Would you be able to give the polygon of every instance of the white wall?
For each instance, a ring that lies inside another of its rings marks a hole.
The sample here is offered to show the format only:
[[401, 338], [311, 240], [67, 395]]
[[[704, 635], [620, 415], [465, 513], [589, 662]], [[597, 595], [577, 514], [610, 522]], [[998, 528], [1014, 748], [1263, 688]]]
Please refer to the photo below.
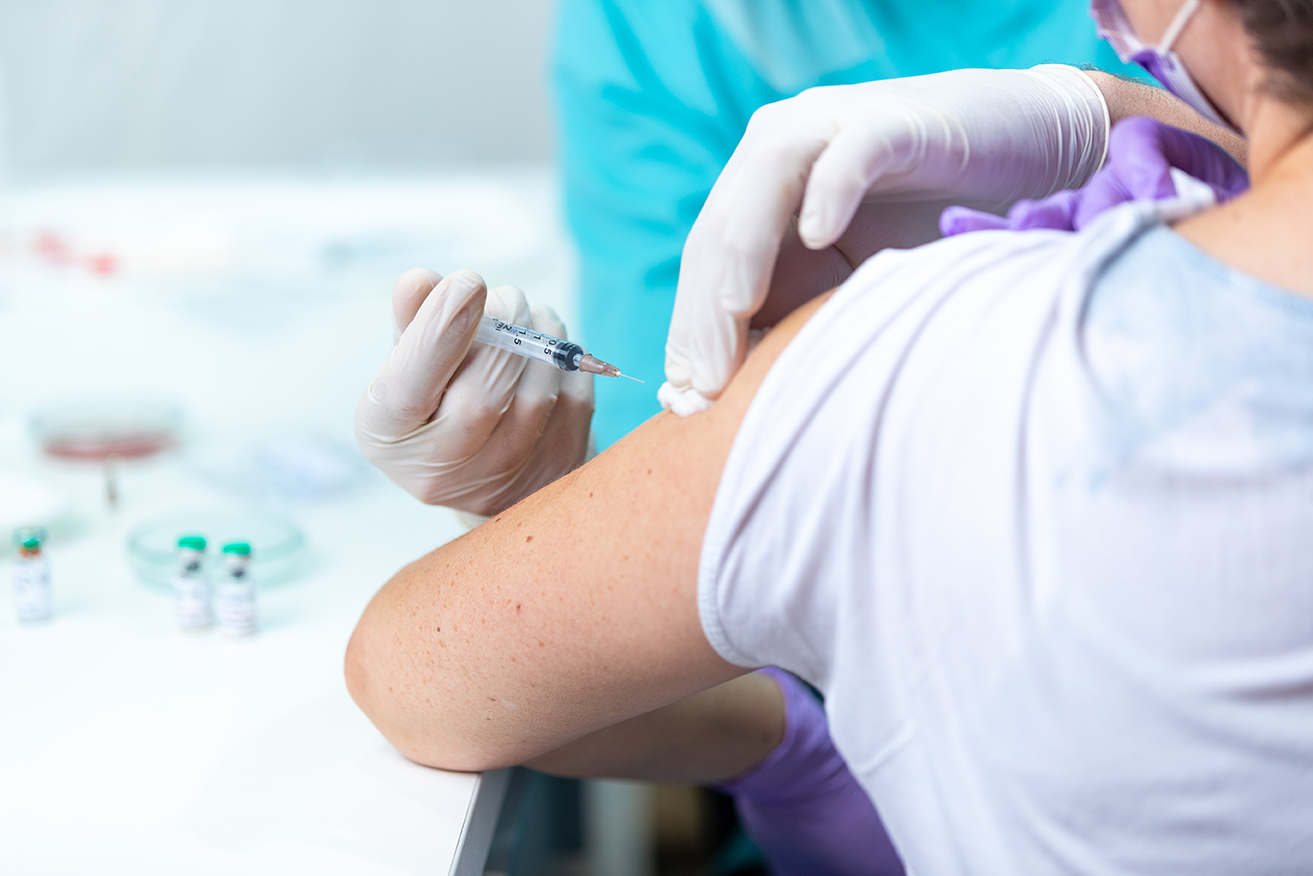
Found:
[[551, 126], [544, 81], [552, 5], [550, 0], [0, 0], [0, 130], [7, 129], [6, 153], [11, 179], [34, 179], [71, 172], [168, 168], [429, 168], [468, 162], [543, 161], [551, 154]]

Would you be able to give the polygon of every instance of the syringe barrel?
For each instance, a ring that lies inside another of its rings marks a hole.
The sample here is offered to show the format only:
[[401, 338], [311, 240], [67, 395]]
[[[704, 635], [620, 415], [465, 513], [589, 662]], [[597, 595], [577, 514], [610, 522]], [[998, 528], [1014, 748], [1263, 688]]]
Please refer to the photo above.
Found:
[[576, 371], [585, 352], [580, 345], [490, 316], [484, 315], [475, 338], [476, 342], [499, 348], [530, 359], [541, 362], [566, 371]]

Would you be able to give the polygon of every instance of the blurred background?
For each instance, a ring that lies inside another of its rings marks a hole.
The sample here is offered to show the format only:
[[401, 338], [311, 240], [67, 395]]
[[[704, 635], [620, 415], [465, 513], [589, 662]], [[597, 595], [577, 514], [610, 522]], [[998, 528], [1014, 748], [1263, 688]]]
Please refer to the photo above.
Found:
[[349, 0], [41, 0], [0, 1], [0, 57], [6, 79], [7, 167], [12, 179], [39, 179], [71, 173], [174, 169], [432, 171], [472, 164], [546, 164], [552, 156], [550, 113], [544, 81], [548, 33], [554, 8], [550, 0], [483, 0], [477, 4], [444, 0], [383, 0], [374, 4]]
[[[8, 609], [0, 617], [0, 664], [56, 667], [55, 656], [95, 651], [111, 662], [132, 642], [152, 665], [172, 663], [168, 542], [180, 528], [217, 515], [253, 530], [287, 561], [261, 581], [261, 632], [241, 660], [285, 691], [340, 686], [340, 648], [369, 595], [393, 569], [462, 531], [447, 510], [423, 507], [369, 468], [355, 449], [350, 425], [355, 400], [392, 347], [389, 292], [393, 278], [409, 267], [475, 268], [491, 282], [517, 284], [575, 325], [574, 259], [560, 216], [545, 73], [554, 11], [551, 0], [40, 0], [0, 0], [0, 525], [5, 527], [0, 560], [12, 558], [9, 527], [43, 526], [55, 597], [48, 627], [21, 631]], [[625, 874], [752, 872], [751, 853], [725, 845], [734, 821], [726, 800], [696, 789], [553, 780], [521, 771], [516, 777], [493, 846], [488, 872]], [[98, 763], [43, 759], [38, 723], [8, 725], [32, 786], [86, 790], [0, 804], [0, 818], [28, 837], [10, 860], [48, 863], [63, 824], [102, 823], [101, 855], [131, 854], [97, 785]], [[52, 691], [77, 696], [73, 677], [30, 669], [0, 685], [13, 714], [39, 715]], [[205, 694], [226, 718], [195, 743], [224, 748], [262, 718], [230, 684]], [[206, 770], [170, 799], [137, 801], [136, 809], [168, 818], [206, 792]], [[125, 702], [153, 695], [119, 676]], [[207, 671], [208, 651], [178, 671]], [[151, 538], [165, 540], [163, 560], [150, 554]], [[135, 733], [133, 714], [122, 715], [124, 739]], [[274, 799], [297, 800], [298, 788], [286, 786]], [[346, 806], [337, 841], [352, 832]]]

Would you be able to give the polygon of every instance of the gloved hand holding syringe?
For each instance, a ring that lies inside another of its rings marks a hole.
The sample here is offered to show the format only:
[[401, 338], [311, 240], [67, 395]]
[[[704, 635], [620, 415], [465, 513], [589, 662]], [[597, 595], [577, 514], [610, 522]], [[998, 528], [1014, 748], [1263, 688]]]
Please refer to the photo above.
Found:
[[566, 326], [549, 307], [530, 307], [522, 291], [512, 286], [487, 287], [480, 275], [463, 269], [444, 276], [420, 268], [400, 276], [392, 292], [395, 346], [359, 402], [356, 414], [356, 437], [365, 456], [399, 485], [423, 501], [481, 515], [496, 514], [585, 461], [593, 411], [593, 374], [620, 373], [567, 339]]

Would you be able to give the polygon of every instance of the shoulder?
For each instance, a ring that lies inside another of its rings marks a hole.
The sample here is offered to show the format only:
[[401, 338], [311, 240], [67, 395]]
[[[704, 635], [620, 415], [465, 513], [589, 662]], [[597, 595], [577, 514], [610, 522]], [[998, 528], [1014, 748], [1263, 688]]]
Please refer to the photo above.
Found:
[[[1132, 221], [1100, 236], [1054, 232], [979, 232], [908, 250], [882, 252], [868, 261], [799, 329], [756, 388], [727, 457], [706, 531], [699, 569], [699, 601], [704, 630], [723, 658], [742, 665], [775, 663], [816, 681], [827, 663], [814, 653], [831, 636], [826, 606], [861, 588], [874, 562], [872, 551], [907, 532], [943, 532], [946, 519], [971, 507], [1006, 507], [1007, 485], [998, 483], [1014, 462], [1033, 378], [1055, 349], [1070, 351], [1078, 346], [1066, 327], [1079, 318], [1082, 301], [1106, 264], [1141, 227]], [[881, 508], [891, 509], [901, 523], [875, 527]]]

